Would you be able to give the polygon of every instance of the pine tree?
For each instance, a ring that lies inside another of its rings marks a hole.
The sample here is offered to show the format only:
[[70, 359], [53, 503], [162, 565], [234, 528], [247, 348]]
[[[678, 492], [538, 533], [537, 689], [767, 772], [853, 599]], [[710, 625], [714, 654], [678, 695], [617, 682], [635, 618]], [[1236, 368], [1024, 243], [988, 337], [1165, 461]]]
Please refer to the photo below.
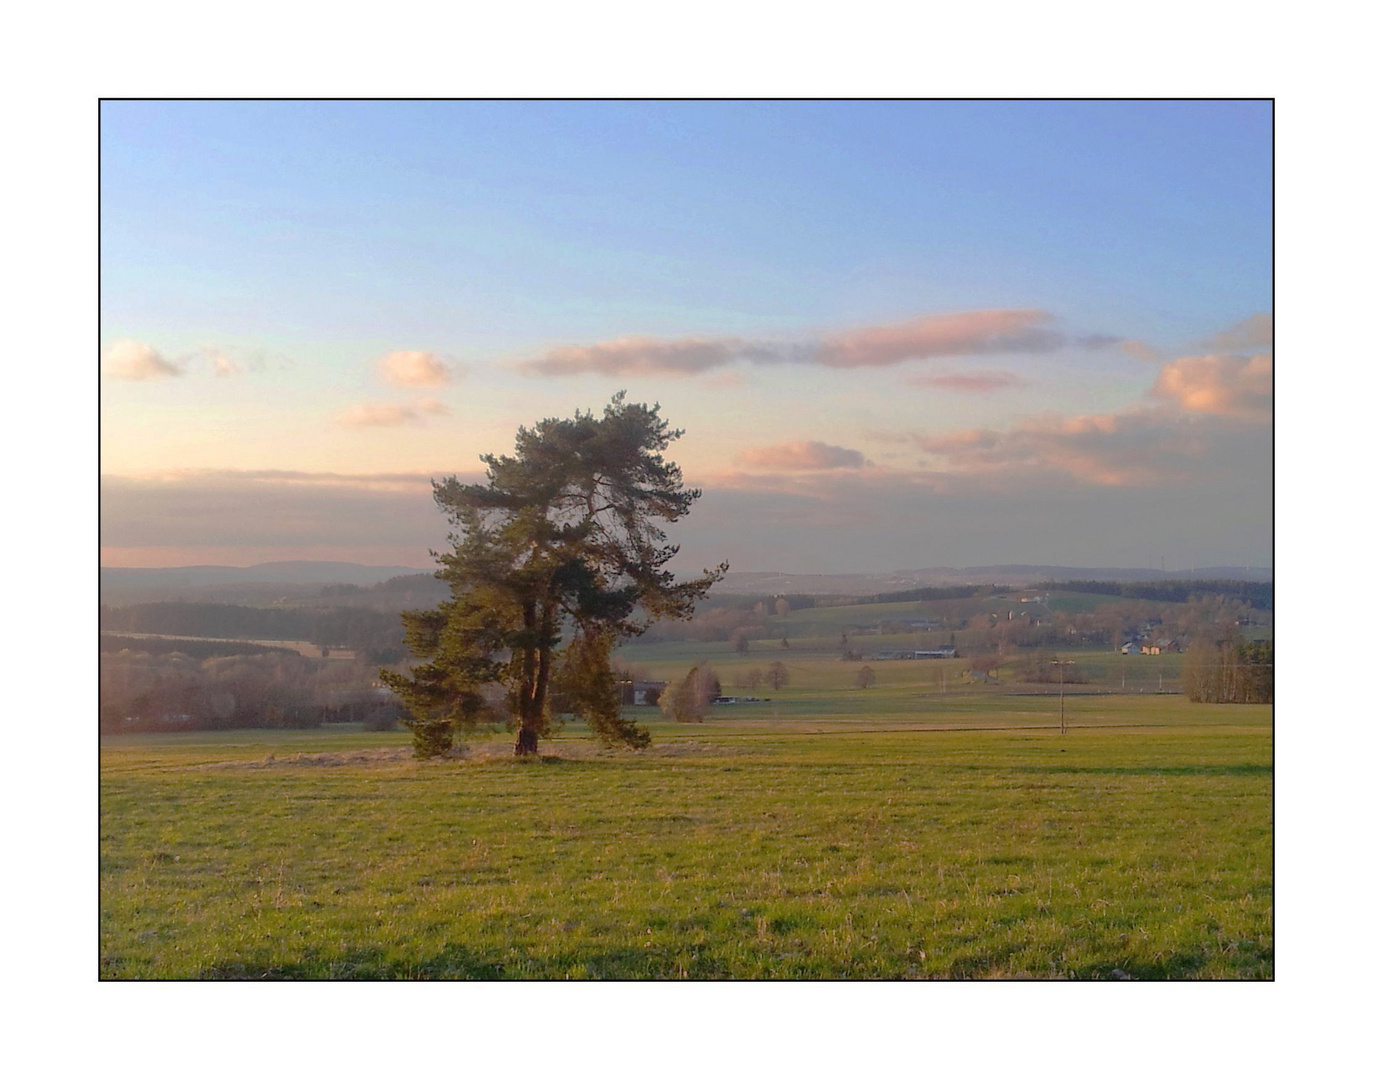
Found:
[[726, 563], [694, 580], [679, 582], [664, 566], [678, 552], [659, 525], [685, 516], [701, 492], [683, 487], [681, 469], [662, 454], [683, 432], [667, 428], [657, 405], [627, 404], [621, 391], [599, 416], [577, 412], [572, 419], [549, 419], [518, 431], [514, 456], [485, 455], [486, 484], [464, 484], [452, 476], [434, 484], [434, 498], [453, 526], [448, 553], [433, 553], [442, 566], [436, 576], [448, 583], [451, 597], [434, 610], [403, 612], [407, 646], [420, 661], [408, 674], [384, 670], [380, 676], [406, 704], [417, 754], [430, 757], [451, 748], [454, 735], [493, 717], [483, 689], [503, 686], [517, 736], [516, 755], [537, 754], [539, 736], [550, 731], [549, 689], [555, 670], [562, 670], [580, 711], [601, 737], [644, 746], [648, 735], [620, 717], [608, 657], [617, 642], [641, 633], [654, 618], [689, 618], [695, 604], [727, 570]]

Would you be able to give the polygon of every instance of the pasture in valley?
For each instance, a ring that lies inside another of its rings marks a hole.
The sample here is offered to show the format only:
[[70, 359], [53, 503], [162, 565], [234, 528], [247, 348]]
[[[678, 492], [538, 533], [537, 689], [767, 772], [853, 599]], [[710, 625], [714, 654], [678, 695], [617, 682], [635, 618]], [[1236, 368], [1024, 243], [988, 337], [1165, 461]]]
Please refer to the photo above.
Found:
[[739, 656], [725, 643], [633, 644], [618, 655], [656, 679], [675, 678], [703, 657], [717, 669], [726, 692], [750, 668], [782, 659], [792, 677], [786, 688], [749, 691], [772, 701], [716, 708], [703, 724], [672, 724], [641, 708], [655, 739], [648, 751], [604, 751], [574, 722], [542, 746], [543, 760], [516, 762], [506, 732], [471, 740], [465, 761], [411, 761], [408, 732], [367, 733], [346, 724], [301, 731], [241, 731], [107, 737], [102, 744], [100, 973], [107, 978], [1271, 978], [1273, 974], [1271, 706], [1193, 704], [1180, 695], [1132, 692], [1176, 685], [1179, 658], [1076, 654], [1094, 682], [1068, 689], [1069, 734], [1059, 736], [1057, 686], [963, 684], [964, 660], [872, 662], [877, 685], [858, 690], [855, 670], [815, 641], [785, 651], [768, 641]]

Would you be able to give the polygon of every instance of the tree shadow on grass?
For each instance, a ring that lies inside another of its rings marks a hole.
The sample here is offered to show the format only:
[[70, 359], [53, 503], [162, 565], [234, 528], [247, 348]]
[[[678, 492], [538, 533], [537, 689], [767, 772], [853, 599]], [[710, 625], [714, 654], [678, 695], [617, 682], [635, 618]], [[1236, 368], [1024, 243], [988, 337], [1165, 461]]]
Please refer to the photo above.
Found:
[[351, 949], [332, 957], [309, 949], [301, 960], [288, 963], [250, 960], [225, 961], [203, 967], [195, 978], [210, 980], [303, 981], [477, 980], [561, 979], [571, 976], [589, 979], [657, 979], [673, 977], [673, 959], [664, 953], [642, 948], [616, 948], [593, 953], [571, 953], [548, 956], [535, 956], [509, 949], [481, 951], [450, 943], [434, 955], [417, 960], [390, 955], [382, 949]]
[[1056, 767], [1031, 767], [1021, 770], [1038, 773], [1075, 773], [1099, 775], [1144, 776], [1206, 776], [1229, 777], [1272, 777], [1273, 765], [1249, 764], [1228, 765], [1155, 766], [1083, 767], [1068, 766]]
[[[1199, 951], [1182, 951], [1154, 960], [1123, 959], [1118, 961], [1103, 961], [1063, 969], [1055, 977], [1089, 981], [1155, 981], [1204, 979], [1209, 957]], [[994, 950], [986, 954], [960, 958], [951, 965], [946, 977], [959, 980], [995, 978], [1009, 978], [1019, 980], [1034, 980], [1044, 977], [1041, 973], [1022, 973], [1017, 962], [1019, 946]], [[1272, 979], [1271, 974], [1261, 974], [1264, 955], [1255, 957], [1255, 974], [1228, 976], [1262, 981]], [[1265, 955], [1271, 967], [1271, 951]]]
[[498, 979], [503, 976], [504, 964], [492, 956], [479, 953], [464, 946], [448, 945], [436, 955], [417, 961], [394, 957], [379, 949], [350, 949], [332, 956], [308, 948], [300, 960], [289, 962], [274, 962], [263, 960], [229, 960], [206, 966], [198, 974], [198, 978], [213, 980], [302, 981], [429, 979]]
[[1051, 766], [999, 766], [970, 764], [952, 767], [965, 771], [1006, 773], [1010, 772], [1047, 775], [1054, 774], [1108, 775], [1125, 776], [1207, 776], [1230, 777], [1272, 777], [1274, 766], [1257, 764], [1166, 766], [1075, 766], [1071, 765]]
[[[1208, 963], [1208, 957], [1200, 951], [1187, 951], [1174, 953], [1156, 960], [1140, 961], [1136, 959], [1124, 960], [1117, 963], [1102, 962], [1077, 970], [1077, 976], [1081, 979], [1111, 981], [1143, 981], [1196, 980], [1204, 977], [1203, 972]], [[1260, 979], [1265, 977], [1254, 974], [1248, 978]]]

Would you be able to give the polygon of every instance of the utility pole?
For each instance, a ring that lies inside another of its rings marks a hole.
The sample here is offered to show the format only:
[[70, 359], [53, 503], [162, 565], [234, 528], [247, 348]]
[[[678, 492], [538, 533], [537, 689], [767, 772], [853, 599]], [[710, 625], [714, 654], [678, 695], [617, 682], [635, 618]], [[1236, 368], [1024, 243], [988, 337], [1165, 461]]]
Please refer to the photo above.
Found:
[[1060, 663], [1060, 735], [1066, 735], [1066, 718], [1065, 705], [1063, 664]]
[[1060, 734], [1065, 736], [1067, 731], [1064, 686], [1064, 667], [1075, 663], [1075, 661], [1069, 660], [1061, 660], [1057, 659], [1049, 662], [1059, 667], [1060, 675]]

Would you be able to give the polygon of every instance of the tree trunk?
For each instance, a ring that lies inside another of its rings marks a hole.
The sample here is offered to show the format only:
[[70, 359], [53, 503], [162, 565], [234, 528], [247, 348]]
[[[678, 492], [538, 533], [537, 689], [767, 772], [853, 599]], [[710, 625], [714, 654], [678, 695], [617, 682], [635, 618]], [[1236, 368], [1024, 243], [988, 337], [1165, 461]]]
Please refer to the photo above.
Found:
[[515, 753], [517, 757], [530, 756], [537, 756], [538, 750], [538, 733], [537, 728], [522, 726], [518, 732]]
[[[547, 705], [547, 692], [552, 669], [552, 648], [547, 642], [551, 635], [552, 612], [546, 610], [537, 623], [542, 633], [543, 643], [526, 655], [526, 673], [527, 681], [524, 699], [521, 704], [521, 726], [519, 730], [515, 751], [517, 757], [537, 755], [539, 732]], [[535, 623], [533, 606], [526, 609], [526, 625], [532, 627]]]
[[[522, 666], [523, 670], [518, 699], [520, 723], [515, 750], [516, 757], [537, 755], [539, 714], [535, 704], [538, 664], [535, 645], [525, 644]], [[523, 611], [525, 632], [530, 633], [536, 628], [536, 608], [534, 602], [525, 602]]]

